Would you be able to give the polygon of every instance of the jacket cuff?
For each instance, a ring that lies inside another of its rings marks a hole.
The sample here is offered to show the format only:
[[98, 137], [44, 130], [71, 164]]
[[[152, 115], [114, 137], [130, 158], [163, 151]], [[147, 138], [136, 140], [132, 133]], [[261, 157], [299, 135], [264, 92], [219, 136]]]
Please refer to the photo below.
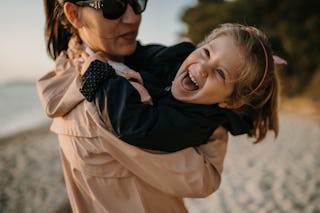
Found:
[[81, 78], [82, 84], [82, 88], [81, 86], [80, 91], [85, 98], [90, 102], [92, 102], [97, 91], [101, 83], [115, 75], [115, 71], [113, 67], [107, 63], [102, 62], [98, 60], [96, 60], [92, 62], [91, 63], [84, 75]]

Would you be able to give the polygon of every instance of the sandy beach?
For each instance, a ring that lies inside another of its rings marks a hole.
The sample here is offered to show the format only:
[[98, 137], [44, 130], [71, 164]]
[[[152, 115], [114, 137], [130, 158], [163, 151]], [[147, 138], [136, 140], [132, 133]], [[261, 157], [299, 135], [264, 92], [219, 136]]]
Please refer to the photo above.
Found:
[[[273, 136], [269, 136], [263, 144], [253, 145], [244, 137], [231, 137], [229, 144], [221, 186], [217, 192], [205, 199], [187, 199], [186, 204], [190, 213], [252, 213], [282, 212], [297, 213], [315, 213], [320, 212], [320, 127], [320, 117], [309, 115], [297, 115], [290, 113], [282, 113], [280, 120], [280, 133], [278, 139], [274, 141]], [[32, 130], [10, 137], [0, 139], [0, 170], [1, 174], [0, 183], [0, 212], [9, 213], [21, 213], [42, 212], [55, 213], [70, 212], [67, 202], [67, 198], [63, 180], [56, 137], [48, 131], [48, 126], [44, 126], [39, 129]]]
[[0, 139], [0, 172], [1, 176], [0, 181], [0, 212], [7, 213], [52, 213], [57, 211], [66, 202], [66, 193], [61, 170], [57, 140], [55, 135], [49, 132], [49, 124], [40, 128], [27, 131], [14, 136]]
[[320, 151], [320, 117], [286, 114], [282, 114], [280, 121], [280, 134], [275, 142], [271, 134], [266, 141], [261, 144], [253, 145], [249, 143], [246, 137], [242, 137], [230, 138], [223, 174], [222, 183], [218, 191], [206, 199], [193, 199], [186, 202], [191, 213], [257, 213], [320, 213], [320, 159], [319, 155]]

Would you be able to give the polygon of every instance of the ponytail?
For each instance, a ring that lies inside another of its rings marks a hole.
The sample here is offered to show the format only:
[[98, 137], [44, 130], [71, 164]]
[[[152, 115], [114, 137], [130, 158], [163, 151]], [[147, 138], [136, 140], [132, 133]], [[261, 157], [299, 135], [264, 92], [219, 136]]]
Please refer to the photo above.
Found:
[[68, 49], [68, 43], [71, 37], [75, 30], [72, 26], [67, 20], [64, 14], [63, 7], [63, 0], [44, 0], [44, 6], [46, 18], [45, 29], [45, 39], [48, 53], [51, 58], [55, 60], [58, 55], [59, 55], [61, 51]]

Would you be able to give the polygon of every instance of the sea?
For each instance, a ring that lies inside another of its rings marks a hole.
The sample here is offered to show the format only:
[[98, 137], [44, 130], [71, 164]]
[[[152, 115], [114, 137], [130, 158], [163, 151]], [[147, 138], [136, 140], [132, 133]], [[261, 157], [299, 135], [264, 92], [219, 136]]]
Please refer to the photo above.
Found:
[[12, 136], [21, 132], [22, 132], [38, 128], [50, 122], [50, 119], [46, 117], [37, 94], [36, 83], [34, 82], [12, 82], [8, 83], [0, 83], [0, 139], [6, 137]]

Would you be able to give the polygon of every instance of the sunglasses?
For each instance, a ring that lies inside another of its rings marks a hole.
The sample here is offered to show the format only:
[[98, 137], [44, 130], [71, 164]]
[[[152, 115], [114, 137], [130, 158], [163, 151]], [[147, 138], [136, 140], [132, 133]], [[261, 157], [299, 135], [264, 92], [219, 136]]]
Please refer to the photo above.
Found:
[[125, 12], [129, 3], [136, 15], [140, 14], [146, 9], [147, 1], [149, 0], [88, 0], [86, 1], [70, 1], [73, 2], [79, 6], [88, 6], [97, 9], [97, 10], [102, 9], [103, 11], [103, 16], [107, 19], [117, 19], [121, 17]]

